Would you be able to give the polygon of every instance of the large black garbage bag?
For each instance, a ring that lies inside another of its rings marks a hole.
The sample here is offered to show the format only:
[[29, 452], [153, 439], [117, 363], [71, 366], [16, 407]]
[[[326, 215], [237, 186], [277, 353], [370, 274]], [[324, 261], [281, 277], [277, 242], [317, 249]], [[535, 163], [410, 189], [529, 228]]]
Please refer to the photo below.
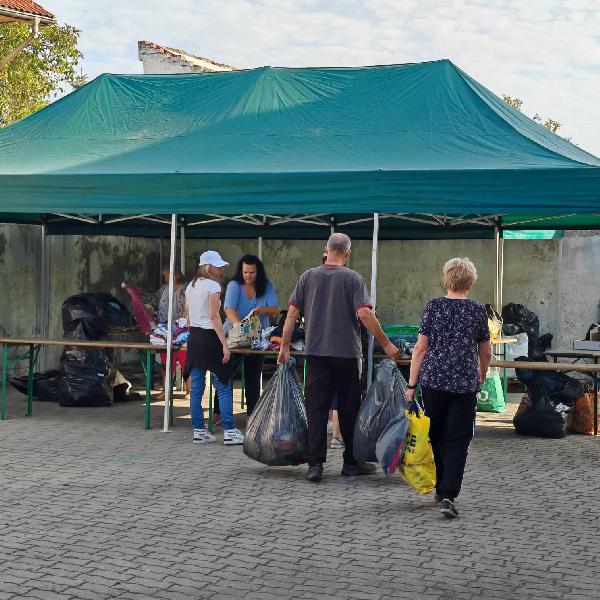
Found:
[[549, 438], [561, 438], [566, 436], [567, 432], [567, 418], [570, 409], [565, 404], [552, 401], [549, 396], [543, 394], [534, 399], [527, 394], [525, 394], [513, 419], [513, 424], [517, 434]]
[[389, 422], [399, 414], [403, 414], [407, 405], [406, 396], [406, 381], [395, 363], [388, 359], [384, 359], [380, 364], [374, 381], [370, 387], [357, 417], [354, 433], [353, 450], [354, 457], [358, 460], [377, 462], [376, 449], [377, 440]]
[[114, 380], [114, 371], [111, 363], [102, 350], [75, 350], [65, 352], [62, 359], [61, 396], [59, 402], [60, 406], [77, 407], [87, 407], [108, 406], [112, 405], [112, 387]]
[[502, 308], [502, 317], [503, 323], [515, 325], [519, 328], [516, 333], [526, 332], [528, 336], [529, 356], [532, 356], [538, 344], [539, 330], [539, 319], [537, 315], [521, 304], [510, 303]]
[[133, 320], [130, 312], [120, 301], [110, 294], [106, 293], [82, 293], [70, 297], [65, 300], [62, 307], [63, 328], [65, 333], [71, 330], [78, 321], [85, 321], [89, 332], [94, 337], [98, 337], [107, 333], [111, 329], [133, 327]]
[[243, 447], [244, 454], [257, 461], [270, 466], [300, 465], [304, 463], [307, 449], [307, 421], [302, 392], [296, 371], [294, 358], [279, 367], [263, 391], [261, 397], [247, 423]]
[[[41, 373], [34, 373], [33, 378], [33, 397], [39, 400], [54, 402], [58, 402], [58, 396], [55, 391], [58, 390], [58, 382], [57, 380], [60, 376], [60, 372], [55, 370], [51, 370]], [[10, 377], [7, 381], [16, 389], [27, 396], [28, 393], [28, 376], [23, 377]], [[50, 394], [49, 389], [54, 388], [55, 392]]]
[[[526, 385], [528, 394], [536, 402], [538, 398], [542, 398], [546, 397], [556, 404], [562, 403], [570, 407], [574, 406], [576, 399], [585, 394], [585, 386], [578, 380], [563, 373], [552, 371], [548, 371], [528, 369], [515, 369], [517, 379]], [[527, 358], [522, 357], [517, 360], [527, 361]]]
[[62, 376], [60, 372], [56, 371], [51, 372], [56, 374], [39, 381], [36, 386], [36, 398], [41, 401], [50, 402], [60, 402], [62, 391], [61, 380], [62, 382]]

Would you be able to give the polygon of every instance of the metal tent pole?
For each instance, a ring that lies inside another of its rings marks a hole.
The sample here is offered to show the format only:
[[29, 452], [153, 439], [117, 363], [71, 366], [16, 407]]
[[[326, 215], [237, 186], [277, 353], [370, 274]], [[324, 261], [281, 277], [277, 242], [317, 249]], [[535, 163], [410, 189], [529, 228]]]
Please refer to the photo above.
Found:
[[[40, 292], [38, 302], [38, 318], [39, 336], [44, 339], [48, 339], [49, 335], [49, 316], [50, 288], [49, 272], [50, 260], [49, 253], [50, 247], [46, 224], [43, 224], [41, 230], [41, 261], [40, 284]], [[39, 360], [40, 370], [44, 371], [48, 369], [48, 356], [46, 346], [41, 346], [41, 355]]]
[[185, 227], [183, 224], [180, 228], [180, 270], [183, 275], [185, 275], [185, 256], [186, 256], [185, 252], [186, 240]]
[[260, 236], [258, 238], [258, 257], [262, 262], [263, 252], [263, 238], [264, 237]]
[[166, 361], [166, 368], [164, 389], [165, 393], [164, 420], [163, 423], [163, 432], [169, 432], [170, 408], [172, 392], [171, 376], [172, 364], [172, 338], [174, 285], [174, 277], [177, 233], [176, 214], [171, 214], [171, 239], [169, 269], [169, 284], [168, 288], [169, 292], [167, 335], [167, 341], [166, 350], [167, 354]]
[[503, 303], [503, 294], [504, 272], [504, 239], [503, 234], [501, 229], [499, 232], [499, 270], [498, 293], [498, 311], [501, 315]]
[[499, 289], [500, 267], [500, 232], [499, 227], [495, 227], [495, 247], [496, 251], [495, 264], [494, 294], [494, 304], [497, 310], [500, 312], [501, 308], [499, 305]]
[[[377, 293], [377, 279], [378, 257], [378, 244], [379, 222], [379, 213], [374, 213], [373, 218], [373, 231], [371, 277], [370, 296], [370, 300], [374, 311], [376, 307]], [[367, 386], [370, 387], [373, 377], [373, 363], [374, 339], [372, 335], [369, 335], [368, 354], [368, 363]]]

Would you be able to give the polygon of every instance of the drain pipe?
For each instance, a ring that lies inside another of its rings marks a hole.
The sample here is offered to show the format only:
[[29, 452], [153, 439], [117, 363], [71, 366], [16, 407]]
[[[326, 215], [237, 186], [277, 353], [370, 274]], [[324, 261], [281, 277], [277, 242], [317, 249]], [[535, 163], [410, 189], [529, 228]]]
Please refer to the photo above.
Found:
[[31, 32], [27, 39], [20, 44], [13, 50], [4, 58], [0, 60], [0, 71], [8, 64], [25, 48], [35, 39], [39, 36], [40, 21], [40, 17], [35, 17], [31, 22]]

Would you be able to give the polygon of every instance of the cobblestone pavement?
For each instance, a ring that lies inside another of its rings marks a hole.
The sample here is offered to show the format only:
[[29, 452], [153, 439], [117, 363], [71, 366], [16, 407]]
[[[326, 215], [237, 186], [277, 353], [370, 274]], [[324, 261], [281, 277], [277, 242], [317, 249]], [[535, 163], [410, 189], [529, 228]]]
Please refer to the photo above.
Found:
[[8, 420], [0, 423], [0, 599], [219, 599], [413, 599], [596, 599], [600, 597], [600, 527], [599, 440], [580, 435], [552, 441], [517, 437], [510, 426], [511, 412], [481, 417], [469, 460], [463, 493], [459, 498], [460, 520], [446, 521], [433, 506], [431, 496], [421, 498], [395, 477], [341, 478], [341, 452], [331, 451], [323, 483], [316, 485], [304, 481], [305, 467], [270, 469], [246, 459], [240, 447], [193, 446], [184, 407], [178, 407], [172, 433], [160, 433], [161, 407], [153, 408], [153, 430], [143, 431], [143, 408], [139, 403], [100, 409], [67, 409], [35, 402], [33, 418], [25, 418], [25, 397], [10, 391]]

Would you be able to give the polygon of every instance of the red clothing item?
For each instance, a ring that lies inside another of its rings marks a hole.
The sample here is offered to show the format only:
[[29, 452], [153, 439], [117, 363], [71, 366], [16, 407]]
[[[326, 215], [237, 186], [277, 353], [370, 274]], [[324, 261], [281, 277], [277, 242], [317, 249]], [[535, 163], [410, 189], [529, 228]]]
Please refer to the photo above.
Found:
[[[187, 357], [187, 350], [180, 350], [172, 352], [172, 372], [174, 376], [175, 375], [178, 362], [180, 366], [182, 371], [182, 373], [185, 368]], [[167, 357], [167, 352], [160, 352], [160, 360], [163, 367], [166, 367]]]

